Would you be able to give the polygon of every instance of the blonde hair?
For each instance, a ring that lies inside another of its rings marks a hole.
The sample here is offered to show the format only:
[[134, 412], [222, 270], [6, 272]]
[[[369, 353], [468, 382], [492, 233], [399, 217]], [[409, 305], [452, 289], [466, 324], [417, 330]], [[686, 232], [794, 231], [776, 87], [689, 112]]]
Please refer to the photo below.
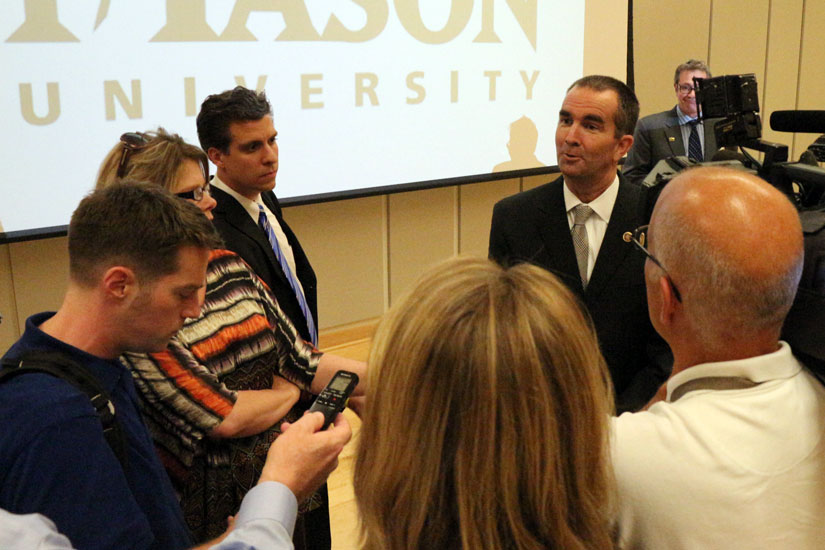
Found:
[[160, 186], [169, 191], [173, 191], [180, 171], [185, 160], [193, 160], [199, 164], [206, 179], [208, 175], [208, 158], [201, 149], [184, 141], [179, 135], [166, 132], [163, 128], [159, 128], [154, 132], [138, 133], [146, 140], [146, 144], [137, 149], [127, 153], [128, 157], [124, 172], [119, 179], [117, 173], [124, 149], [124, 144], [120, 142], [108, 153], [101, 166], [98, 174], [96, 188], [100, 189], [109, 185], [120, 179], [129, 179], [149, 182]]
[[522, 265], [507, 269], [482, 258], [454, 258], [435, 267], [420, 279], [414, 289], [384, 317], [377, 331], [370, 356], [369, 395], [356, 458], [354, 483], [365, 549], [463, 548], [468, 549], [600, 549], [613, 547], [610, 532], [612, 482], [608, 445], [608, 419], [613, 407], [609, 379], [590, 320], [569, 290], [554, 276], [536, 266]]

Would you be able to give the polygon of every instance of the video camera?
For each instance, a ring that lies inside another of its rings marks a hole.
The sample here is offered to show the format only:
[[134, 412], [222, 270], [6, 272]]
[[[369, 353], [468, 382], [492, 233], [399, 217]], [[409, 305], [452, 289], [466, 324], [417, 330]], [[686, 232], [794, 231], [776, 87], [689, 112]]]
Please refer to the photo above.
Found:
[[[795, 352], [825, 384], [825, 171], [817, 165], [819, 160], [825, 162], [825, 135], [820, 136], [802, 155], [799, 162], [788, 162], [788, 146], [763, 140], [756, 81], [754, 74], [741, 74], [694, 80], [699, 118], [707, 124], [713, 123], [717, 145], [727, 148], [716, 154], [711, 162], [698, 163], [686, 157], [673, 157], [660, 161], [642, 184], [650, 188], [652, 200], [650, 208], [666, 183], [682, 169], [692, 165], [726, 165], [755, 173], [789, 196], [799, 210], [804, 235], [805, 261], [797, 295], [783, 328], [782, 338], [790, 343]], [[797, 111], [774, 111], [770, 118], [771, 129], [775, 131], [825, 134], [825, 111]], [[765, 153], [761, 163], [745, 149], [753, 149]], [[738, 148], [741, 154], [730, 148]]]
[[[755, 170], [758, 175], [792, 198], [799, 208], [813, 207], [822, 204], [825, 196], [825, 171], [818, 166], [818, 161], [825, 161], [825, 134], [817, 139], [802, 156], [799, 162], [788, 162], [788, 146], [763, 140], [756, 80], [754, 74], [743, 74], [706, 78], [694, 78], [698, 113], [701, 120], [719, 119], [713, 123], [717, 144], [721, 147], [737, 147], [746, 160], [745, 165]], [[771, 128], [776, 131], [825, 133], [825, 111], [777, 111], [771, 114]], [[765, 154], [761, 163], [745, 150], [754, 149]]]

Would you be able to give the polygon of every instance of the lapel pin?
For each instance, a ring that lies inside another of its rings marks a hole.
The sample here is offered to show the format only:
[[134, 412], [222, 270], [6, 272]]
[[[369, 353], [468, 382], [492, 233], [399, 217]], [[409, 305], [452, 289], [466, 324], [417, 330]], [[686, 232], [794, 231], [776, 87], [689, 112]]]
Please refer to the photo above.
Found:
[[669, 142], [675, 142], [675, 137], [671, 136], [668, 137]]
[[632, 241], [632, 233], [628, 231], [624, 233], [622, 237], [624, 241], [624, 242], [628, 242], [628, 243]]

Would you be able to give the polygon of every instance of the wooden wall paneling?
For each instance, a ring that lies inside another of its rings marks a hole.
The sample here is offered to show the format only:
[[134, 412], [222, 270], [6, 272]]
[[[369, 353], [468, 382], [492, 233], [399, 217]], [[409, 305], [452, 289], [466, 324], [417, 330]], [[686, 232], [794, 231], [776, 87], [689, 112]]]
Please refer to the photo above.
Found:
[[493, 207], [501, 198], [518, 193], [520, 189], [520, 178], [502, 180], [466, 185], [459, 187], [459, 253], [486, 257], [488, 251], [489, 233]]
[[554, 174], [530, 176], [522, 178], [522, 190], [529, 190], [554, 180], [561, 175], [557, 173]]
[[[759, 83], [761, 87], [760, 99], [763, 124], [763, 139], [792, 146], [794, 139], [794, 135], [786, 132], [776, 132], [770, 129], [769, 119], [772, 112], [776, 110], [787, 110], [796, 108], [798, 86], [799, 82], [800, 50], [802, 31], [802, 20], [804, 0], [784, 0], [780, 2], [771, 2], [770, 6], [767, 47], [763, 81]], [[797, 158], [799, 153], [792, 147], [790, 153], [790, 159]]]
[[[825, 50], [825, 2], [808, 0], [804, 4], [804, 12], [802, 22], [802, 38], [798, 86], [798, 98], [797, 109], [813, 109], [818, 110], [825, 109]], [[816, 138], [817, 134], [806, 134], [796, 134], [794, 141], [794, 150], [801, 152]]]
[[384, 310], [384, 297], [386, 281], [384, 266], [385, 245], [384, 240], [385, 229], [383, 197], [378, 196], [284, 208], [284, 217], [298, 236], [316, 272], [318, 280], [318, 293], [320, 328], [337, 326], [380, 316]]
[[764, 82], [764, 73], [768, 36], [769, 0], [727, 0], [723, 2], [713, 2], [712, 25], [710, 40], [710, 58], [712, 62], [711, 69], [715, 75], [750, 73], [755, 73], [759, 86]]
[[458, 191], [456, 186], [412, 192], [395, 194], [389, 197], [389, 283], [390, 305], [403, 294], [428, 267], [457, 253], [457, 243], [458, 239], [456, 209]]
[[9, 245], [0, 245], [0, 314], [3, 318], [0, 324], [0, 354], [2, 354], [8, 347], [14, 343], [20, 333], [20, 325], [18, 321], [18, 316], [13, 277], [13, 273], [9, 249]]
[[9, 244], [9, 247], [18, 316], [19, 330], [23, 332], [26, 318], [35, 313], [48, 310], [55, 311], [60, 306], [67, 287], [69, 270], [67, 237], [55, 238]]
[[696, 0], [689, 2], [673, 0], [634, 0], [635, 89], [643, 116], [670, 109], [677, 103], [673, 86], [673, 72], [678, 65], [692, 58], [708, 61], [713, 72], [718, 73], [713, 60], [709, 58], [709, 36], [711, 25], [711, 0]]
[[627, 34], [627, 14], [628, 4], [627, 0], [588, 0], [585, 4], [585, 22], [583, 68], [583, 75], [598, 74], [612, 76], [626, 82]]

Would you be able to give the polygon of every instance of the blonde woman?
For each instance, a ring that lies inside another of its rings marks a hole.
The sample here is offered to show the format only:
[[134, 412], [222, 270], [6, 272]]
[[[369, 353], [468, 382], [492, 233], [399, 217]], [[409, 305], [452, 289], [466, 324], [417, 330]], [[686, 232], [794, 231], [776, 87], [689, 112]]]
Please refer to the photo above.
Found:
[[609, 530], [612, 486], [608, 453], [608, 420], [612, 406], [609, 379], [590, 321], [568, 289], [551, 274], [528, 264], [505, 269], [485, 259], [458, 258], [445, 262], [424, 275], [406, 298], [392, 308], [378, 328], [370, 358], [370, 391], [355, 464], [354, 490], [361, 515], [365, 550], [460, 549], [607, 549], [613, 547]]
[[[208, 541], [224, 532], [227, 517], [236, 513], [245, 493], [253, 487], [262, 469], [270, 443], [277, 437], [281, 420], [297, 421], [312, 401], [306, 397], [319, 393], [334, 372], [341, 368], [363, 375], [365, 364], [318, 351], [301, 337], [266, 286], [237, 254], [226, 250], [215, 250], [210, 257], [205, 298], [200, 317], [188, 320], [162, 353], [125, 355], [123, 359], [131, 369], [141, 399], [145, 417], [162, 460], [179, 493], [184, 516], [196, 542]], [[210, 220], [215, 203], [209, 193], [207, 157], [201, 149], [160, 128], [155, 132], [124, 134], [102, 163], [97, 184], [99, 188], [125, 177], [160, 185], [179, 197], [194, 202]], [[328, 504], [325, 486], [302, 504], [293, 539], [297, 549], [330, 547]]]

